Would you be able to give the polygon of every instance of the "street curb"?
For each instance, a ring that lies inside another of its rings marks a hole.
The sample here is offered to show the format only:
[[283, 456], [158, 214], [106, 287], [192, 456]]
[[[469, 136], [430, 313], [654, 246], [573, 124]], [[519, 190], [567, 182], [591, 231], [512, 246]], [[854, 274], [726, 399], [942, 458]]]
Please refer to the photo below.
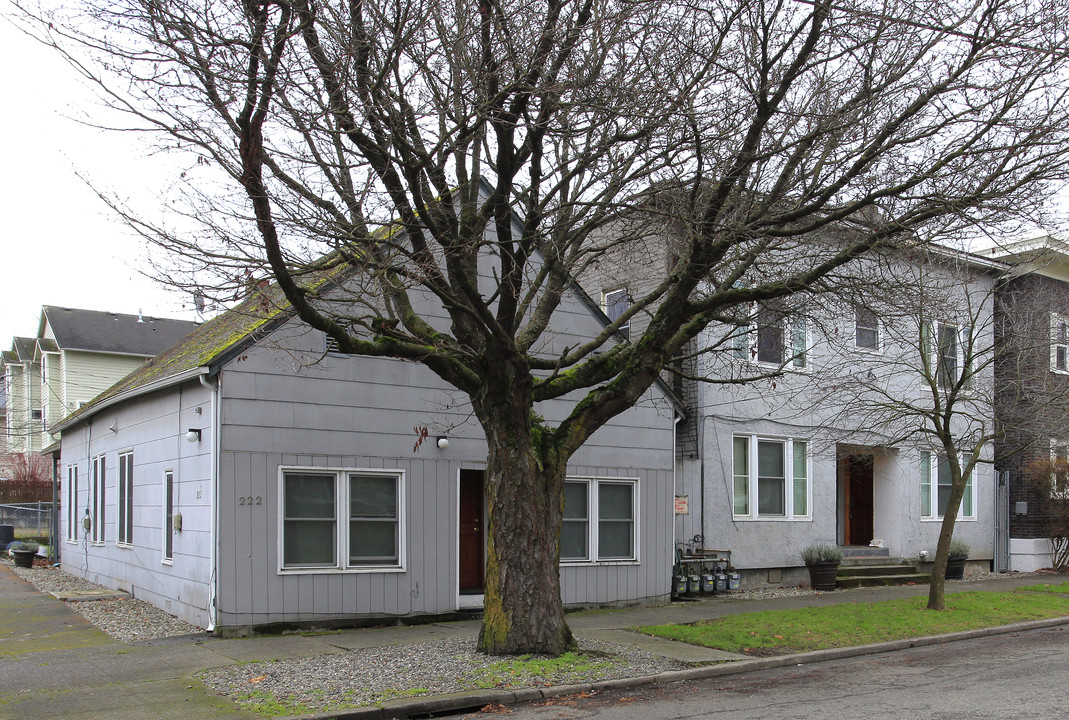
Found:
[[1069, 625], [1069, 616], [945, 634], [877, 643], [871, 645], [828, 649], [752, 660], [732, 661], [651, 675], [566, 685], [510, 690], [489, 690], [436, 696], [422, 699], [389, 701], [380, 706], [349, 709], [283, 717], [276, 720], [390, 720], [449, 713], [474, 712], [489, 704], [512, 705], [519, 703], [585, 693], [627, 689], [653, 685], [734, 675], [789, 666], [804, 665], [860, 656], [878, 654], [919, 647], [1032, 630]]

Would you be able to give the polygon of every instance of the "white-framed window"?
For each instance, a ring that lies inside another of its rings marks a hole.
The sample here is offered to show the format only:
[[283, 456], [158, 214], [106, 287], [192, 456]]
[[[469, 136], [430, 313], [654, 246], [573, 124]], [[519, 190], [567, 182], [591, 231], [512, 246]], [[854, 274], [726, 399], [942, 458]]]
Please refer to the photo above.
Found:
[[971, 344], [968, 331], [950, 322], [932, 322], [924, 321], [921, 326], [921, 351], [927, 359], [928, 367], [933, 373], [938, 389], [950, 389], [961, 380], [961, 388], [968, 389], [972, 386], [971, 370], [968, 356]]
[[[626, 289], [621, 288], [603, 292], [602, 302], [603, 310], [611, 322], [615, 322], [625, 313], [630, 309], [631, 300]], [[629, 322], [620, 327], [619, 331], [626, 339], [629, 335]]]
[[[927, 451], [922, 451], [920, 464], [921, 478], [921, 515], [923, 519], [942, 520], [949, 502], [952, 486], [952, 475], [949, 461], [945, 455], [936, 455]], [[966, 479], [966, 485], [959, 509], [958, 519], [967, 520], [975, 519], [975, 489], [971, 472]], [[959, 461], [964, 464], [963, 458]]]
[[77, 465], [69, 465], [67, 475], [66, 499], [67, 507], [67, 526], [66, 539], [70, 542], [77, 542], [78, 536], [78, 527], [80, 522], [80, 518], [78, 514], [78, 469]]
[[94, 543], [103, 543], [105, 539], [105, 523], [106, 515], [105, 511], [106, 491], [106, 469], [105, 456], [101, 454], [92, 459], [91, 470], [91, 487], [89, 505], [93, 508], [92, 529], [91, 537]]
[[560, 558], [562, 562], [632, 562], [638, 560], [637, 539], [637, 479], [597, 479], [566, 479], [564, 490], [564, 518], [562, 526]]
[[1052, 371], [1060, 373], [1069, 373], [1069, 317], [1055, 313], [1051, 313], [1051, 354], [1050, 367]]
[[855, 348], [873, 351], [879, 351], [881, 347], [880, 326], [878, 316], [870, 309], [862, 307], [855, 307], [855, 327], [854, 338]]
[[1051, 478], [1050, 499], [1069, 499], [1069, 444], [1062, 440], [1050, 438]]
[[755, 435], [739, 435], [732, 438], [733, 515], [737, 518], [764, 519], [810, 519], [811, 495], [809, 444], [806, 440], [787, 438], [768, 438]]
[[280, 469], [280, 571], [297, 570], [404, 569], [403, 471], [296, 467]]
[[118, 522], [117, 543], [124, 545], [133, 545], [133, 510], [134, 506], [133, 497], [134, 483], [133, 460], [133, 451], [127, 451], [118, 455], [118, 467], [117, 518]]
[[162, 494], [163, 501], [162, 505], [163, 557], [163, 562], [169, 564], [173, 562], [174, 528], [174, 472], [170, 468], [164, 471]]
[[748, 358], [763, 364], [792, 367], [799, 369], [808, 367], [808, 331], [804, 316], [762, 306], [757, 309], [753, 317], [753, 324], [750, 328], [740, 327], [732, 334], [734, 356], [740, 358]]

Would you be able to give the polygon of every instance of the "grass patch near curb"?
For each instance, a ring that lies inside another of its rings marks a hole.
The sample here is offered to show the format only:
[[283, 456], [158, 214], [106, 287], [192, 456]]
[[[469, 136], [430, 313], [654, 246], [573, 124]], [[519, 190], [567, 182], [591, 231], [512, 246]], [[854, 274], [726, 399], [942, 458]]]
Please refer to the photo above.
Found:
[[639, 627], [639, 631], [653, 636], [732, 652], [764, 656], [861, 645], [1004, 625], [1022, 621], [1069, 616], [1069, 599], [1049, 592], [969, 592], [946, 595], [946, 611], [939, 612], [926, 610], [927, 597], [922, 597], [867, 603], [847, 603], [830, 606], [739, 614], [686, 625], [670, 624]]
[[498, 662], [480, 670], [471, 686], [475, 689], [487, 689], [501, 687], [515, 687], [544, 684], [552, 684], [555, 678], [564, 673], [584, 672], [608, 667], [612, 664], [609, 659], [586, 653], [572, 651], [555, 658], [525, 655], [517, 658]]
[[1053, 593], [1069, 594], [1069, 582], [1065, 582], [1058, 584], [1050, 584], [1030, 585], [1018, 587], [1016, 590], [1020, 592], [1030, 592]]

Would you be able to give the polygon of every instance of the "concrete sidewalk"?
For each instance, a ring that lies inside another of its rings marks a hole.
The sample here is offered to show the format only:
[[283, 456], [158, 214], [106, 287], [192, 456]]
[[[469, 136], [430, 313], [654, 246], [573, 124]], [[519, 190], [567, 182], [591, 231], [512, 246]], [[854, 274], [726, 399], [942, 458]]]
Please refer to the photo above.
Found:
[[[204, 687], [192, 677], [199, 671], [224, 665], [338, 653], [353, 649], [411, 643], [478, 634], [478, 620], [410, 626], [351, 630], [319, 636], [285, 635], [223, 640], [207, 636], [125, 645], [110, 638], [64, 604], [19, 579], [6, 564], [0, 564], [0, 718], [141, 720], [147, 718], [257, 718]], [[593, 611], [569, 614], [569, 624], [575, 634], [635, 645], [647, 651], [684, 661], [740, 660], [739, 666], [761, 668], [778, 659], [759, 660], [640, 636], [624, 630], [637, 625], [670, 622], [688, 622], [744, 612], [876, 601], [927, 594], [928, 586], [898, 586], [761, 600], [676, 603], [667, 607]], [[947, 585], [949, 592], [969, 590], [1007, 591], [1022, 585], [1063, 581], [1058, 577], [1011, 577]], [[392, 717], [435, 708], [435, 699], [390, 704]], [[473, 693], [468, 698], [451, 697], [444, 705], [461, 708], [492, 701], [495, 693]], [[529, 693], [518, 691], [500, 696], [504, 699], [525, 698]], [[550, 689], [532, 690], [531, 698], [545, 696]], [[828, 656], [843, 657], [843, 651], [821, 651]], [[637, 684], [633, 681], [618, 681], [616, 685]], [[383, 715], [371, 708], [367, 716]], [[680, 680], [694, 671], [681, 671]]]

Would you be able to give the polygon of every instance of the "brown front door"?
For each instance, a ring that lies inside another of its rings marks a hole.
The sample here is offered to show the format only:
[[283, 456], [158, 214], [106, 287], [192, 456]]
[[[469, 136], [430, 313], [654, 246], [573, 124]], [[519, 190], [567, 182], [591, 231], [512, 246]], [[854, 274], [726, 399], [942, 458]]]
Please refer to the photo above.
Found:
[[459, 589], [461, 594], [483, 594], [485, 560], [483, 544], [484, 530], [484, 473], [480, 470], [460, 470], [459, 529]]
[[848, 457], [848, 492], [847, 499], [848, 521], [846, 527], [846, 545], [868, 545], [873, 538], [873, 457], [869, 455], [853, 455]]

